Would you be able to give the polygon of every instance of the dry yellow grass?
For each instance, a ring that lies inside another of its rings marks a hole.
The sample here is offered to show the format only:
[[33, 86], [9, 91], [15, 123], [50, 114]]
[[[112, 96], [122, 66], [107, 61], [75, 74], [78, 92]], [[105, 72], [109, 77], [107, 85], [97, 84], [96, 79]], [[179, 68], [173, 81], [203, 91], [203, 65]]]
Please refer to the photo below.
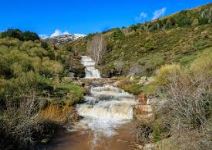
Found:
[[73, 120], [71, 119], [75, 119], [77, 118], [75, 113], [73, 107], [67, 106], [51, 105], [48, 106], [48, 107], [40, 112], [39, 117], [41, 119], [47, 120], [57, 123], [61, 124], [66, 123], [69, 119]]

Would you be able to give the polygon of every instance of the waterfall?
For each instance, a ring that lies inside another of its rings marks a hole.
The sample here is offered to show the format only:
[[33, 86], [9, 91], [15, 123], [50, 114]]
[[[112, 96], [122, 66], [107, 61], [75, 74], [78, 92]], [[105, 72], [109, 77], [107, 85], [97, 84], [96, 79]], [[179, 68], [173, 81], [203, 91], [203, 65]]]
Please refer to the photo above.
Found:
[[111, 136], [115, 134], [116, 133], [115, 131], [120, 125], [125, 123], [129, 121], [133, 118], [133, 110], [132, 106], [136, 104], [136, 103], [135, 99], [133, 95], [129, 94], [118, 88], [108, 85], [103, 85], [105, 86], [97, 87], [91, 87], [90, 92], [90, 96], [85, 96], [85, 102], [86, 103], [77, 105], [77, 111], [79, 115], [83, 117], [83, 119], [79, 122], [84, 125], [89, 129], [93, 130], [93, 132], [107, 136]]
[[81, 62], [85, 67], [85, 71], [86, 75], [85, 78], [100, 78], [100, 74], [99, 70], [95, 68], [95, 61], [90, 57], [86, 56], [82, 56]]
[[[121, 125], [130, 121], [133, 119], [133, 107], [136, 103], [135, 97], [132, 95], [116, 87], [109, 85], [103, 85], [101, 86], [96, 86], [98, 87], [91, 86], [90, 90], [90, 94], [84, 97], [85, 103], [76, 105], [76, 109], [78, 113], [82, 118], [78, 125], [79, 128], [79, 126], [93, 131], [93, 132], [96, 138], [99, 134], [107, 137], [116, 134], [116, 129], [121, 126]], [[81, 62], [85, 67], [86, 77], [84, 78], [100, 78], [100, 74], [99, 72], [95, 67], [95, 63], [90, 57], [86, 56], [82, 56]]]

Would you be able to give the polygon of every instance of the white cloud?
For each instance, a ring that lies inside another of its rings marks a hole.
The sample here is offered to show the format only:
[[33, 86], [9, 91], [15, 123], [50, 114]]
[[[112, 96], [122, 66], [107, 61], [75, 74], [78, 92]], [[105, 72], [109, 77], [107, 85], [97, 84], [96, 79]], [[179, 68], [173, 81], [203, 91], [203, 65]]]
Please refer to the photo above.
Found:
[[136, 21], [144, 21], [145, 19], [145, 17], [146, 19], [148, 15], [146, 14], [148, 13], [142, 12], [139, 14], [140, 15], [136, 17], [135, 20]]
[[166, 11], [166, 10], [165, 6], [164, 8], [162, 8], [158, 10], [157, 10], [153, 13], [153, 17], [152, 20], [154, 20], [164, 15]]
[[70, 33], [68, 31], [62, 32], [61, 30], [57, 29], [53, 32], [55, 33], [53, 33], [49, 36], [52, 37], [64, 35], [68, 35]]

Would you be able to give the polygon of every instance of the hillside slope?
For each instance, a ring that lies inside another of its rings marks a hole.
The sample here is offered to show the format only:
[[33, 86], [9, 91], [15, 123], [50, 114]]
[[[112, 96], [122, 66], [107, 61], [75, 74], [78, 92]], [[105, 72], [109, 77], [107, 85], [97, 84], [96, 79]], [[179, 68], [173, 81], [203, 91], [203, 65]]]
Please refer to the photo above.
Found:
[[[71, 120], [70, 116], [74, 113], [72, 106], [76, 103], [81, 101], [84, 94], [84, 88], [68, 78], [70, 69], [70, 63], [75, 62], [69, 51], [64, 50], [54, 46], [41, 40], [36, 33], [30, 32], [23, 32], [17, 29], [10, 29], [0, 34], [0, 137], [1, 135], [0, 144], [0, 149], [34, 149], [35, 145], [43, 144], [51, 138], [57, 126], [64, 123], [68, 120]], [[71, 68], [76, 70], [81, 67], [77, 64], [80, 67]]]
[[[107, 42], [107, 49], [103, 56], [101, 61], [98, 66], [102, 73], [104, 77], [108, 77], [120, 75], [127, 75], [131, 74], [142, 75], [152, 75], [157, 68], [164, 64], [176, 62], [181, 64], [186, 65], [193, 61], [198, 55], [198, 54], [203, 52], [205, 48], [212, 46], [212, 3], [207, 5], [190, 10], [185, 10], [167, 17], [152, 21], [147, 23], [141, 24], [133, 25], [127, 28], [118, 29], [120, 28], [112, 29], [102, 33], [104, 37]], [[92, 38], [97, 34], [91, 34], [84, 38], [73, 42], [66, 45], [70, 49], [77, 51], [79, 53], [83, 54], [87, 53], [86, 47], [88, 42], [92, 40]]]

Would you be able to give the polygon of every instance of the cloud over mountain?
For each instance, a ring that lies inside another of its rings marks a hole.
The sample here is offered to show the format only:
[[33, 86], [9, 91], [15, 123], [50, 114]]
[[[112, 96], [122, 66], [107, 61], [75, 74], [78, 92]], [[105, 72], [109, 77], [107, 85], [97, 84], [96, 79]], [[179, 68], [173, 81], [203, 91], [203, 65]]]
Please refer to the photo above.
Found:
[[68, 35], [71, 34], [67, 31], [62, 32], [61, 30], [57, 29], [49, 36], [52, 37], [64, 35]]
[[138, 22], [143, 21], [147, 18], [148, 14], [144, 12], [142, 12], [139, 14], [140, 15], [136, 17], [135, 20], [136, 21], [140, 21]]
[[158, 10], [154, 11], [152, 20], [154, 20], [164, 15], [166, 11], [166, 8], [164, 7]]

